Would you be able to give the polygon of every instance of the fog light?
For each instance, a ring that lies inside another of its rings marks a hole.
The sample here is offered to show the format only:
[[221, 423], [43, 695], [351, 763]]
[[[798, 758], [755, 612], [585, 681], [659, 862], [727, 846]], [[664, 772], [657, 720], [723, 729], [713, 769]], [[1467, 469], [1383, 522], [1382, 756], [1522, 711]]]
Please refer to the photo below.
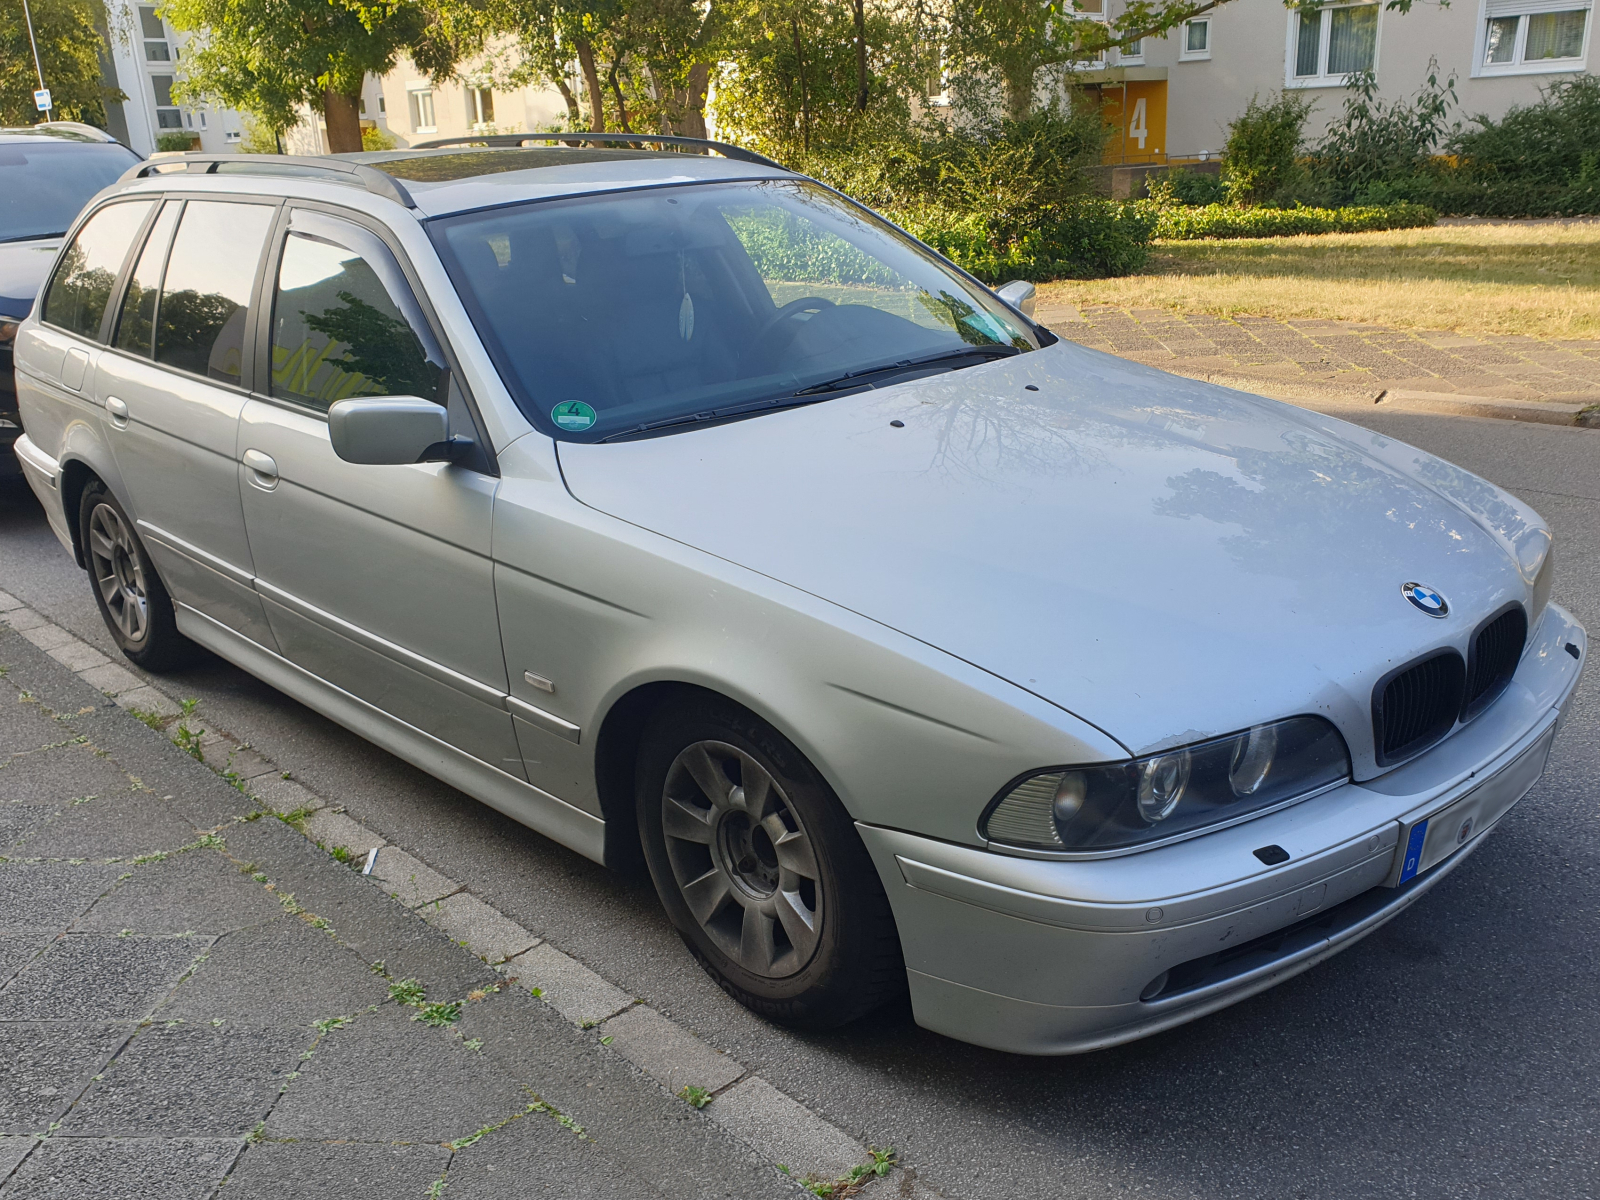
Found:
[[1062, 776], [1052, 803], [1052, 811], [1055, 821], [1063, 825], [1069, 822], [1081, 810], [1087, 795], [1087, 781], [1083, 772], [1066, 772]]
[[1247, 796], [1256, 792], [1264, 781], [1274, 761], [1278, 739], [1277, 728], [1272, 725], [1255, 726], [1245, 735], [1237, 740], [1231, 759], [1229, 774], [1229, 781], [1235, 796]]
[[1191, 756], [1188, 749], [1150, 759], [1145, 764], [1139, 780], [1137, 806], [1140, 817], [1148, 824], [1154, 824], [1171, 815], [1181, 800], [1190, 777], [1191, 767]]

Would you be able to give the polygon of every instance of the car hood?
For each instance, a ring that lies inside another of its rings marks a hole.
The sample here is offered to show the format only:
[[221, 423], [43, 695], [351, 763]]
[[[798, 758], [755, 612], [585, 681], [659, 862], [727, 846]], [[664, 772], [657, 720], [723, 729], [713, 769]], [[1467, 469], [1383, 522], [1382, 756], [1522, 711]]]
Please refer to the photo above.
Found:
[[[566, 483], [580, 502], [822, 597], [955, 655], [1067, 709], [1141, 754], [1296, 713], [1324, 713], [1345, 729], [1361, 777], [1371, 774], [1370, 694], [1383, 673], [1440, 644], [1464, 645], [1479, 620], [1528, 591], [1516, 552], [1549, 536], [1536, 514], [1505, 492], [1440, 460], [1347, 423], [1256, 396], [1187, 380], [1063, 341], [1037, 352], [799, 409], [673, 435], [606, 445], [559, 444]], [[1400, 587], [1413, 580], [1440, 590], [1452, 606], [1448, 619], [1432, 619], [1407, 603]]]
[[18, 319], [27, 316], [62, 243], [62, 237], [0, 243], [0, 316]]

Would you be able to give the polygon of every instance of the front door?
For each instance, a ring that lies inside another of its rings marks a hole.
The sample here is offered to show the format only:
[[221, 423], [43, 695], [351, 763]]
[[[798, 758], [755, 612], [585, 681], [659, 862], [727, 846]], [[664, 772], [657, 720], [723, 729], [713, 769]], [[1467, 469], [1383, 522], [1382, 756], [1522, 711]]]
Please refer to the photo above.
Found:
[[247, 396], [244, 386], [251, 296], [277, 205], [238, 201], [167, 200], [152, 225], [127, 285], [111, 340], [98, 362], [95, 391], [106, 412], [108, 439], [128, 495], [124, 498], [144, 543], [174, 599], [269, 647], [273, 644], [262, 605], [252, 587], [253, 563], [246, 535], [235, 464], [239, 417]]
[[294, 210], [273, 273], [267, 384], [244, 408], [240, 442], [240, 490], [261, 593], [281, 652], [289, 659], [364, 701], [520, 779], [526, 779], [506, 703], [507, 682], [496, 613], [490, 550], [491, 511], [498, 480], [490, 474], [453, 464], [357, 465], [340, 460], [330, 445], [326, 412], [333, 402], [358, 395], [413, 395], [450, 407], [453, 429], [469, 423], [433, 335], [392, 252], [370, 229], [320, 211]]

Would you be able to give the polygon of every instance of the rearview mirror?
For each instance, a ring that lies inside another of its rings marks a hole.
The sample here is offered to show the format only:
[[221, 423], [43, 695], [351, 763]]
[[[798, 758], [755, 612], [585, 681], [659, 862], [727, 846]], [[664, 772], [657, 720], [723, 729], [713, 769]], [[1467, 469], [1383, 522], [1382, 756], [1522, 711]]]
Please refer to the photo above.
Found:
[[1037, 289], [1033, 283], [1021, 280], [1013, 280], [995, 289], [995, 295], [1031, 319], [1034, 314], [1036, 294]]
[[430, 457], [444, 459], [449, 457], [448, 415], [446, 409], [435, 403], [411, 396], [386, 396], [344, 399], [333, 404], [329, 410], [329, 431], [332, 447], [340, 458], [350, 463], [373, 465], [412, 464]]

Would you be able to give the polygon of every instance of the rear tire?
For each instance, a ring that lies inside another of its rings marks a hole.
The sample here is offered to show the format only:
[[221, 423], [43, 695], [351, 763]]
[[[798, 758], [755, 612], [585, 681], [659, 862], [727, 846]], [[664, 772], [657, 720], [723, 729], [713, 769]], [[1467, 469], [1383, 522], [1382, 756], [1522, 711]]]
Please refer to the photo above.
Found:
[[788, 740], [756, 716], [720, 697], [707, 696], [658, 709], [645, 728], [636, 774], [637, 811], [645, 857], [663, 905], [696, 959], [729, 995], [765, 1017], [800, 1028], [825, 1029], [850, 1022], [905, 990], [905, 971], [893, 916], [876, 870], [848, 814], [815, 769]]
[[86, 566], [98, 607], [112, 636], [126, 658], [142, 668], [159, 674], [188, 664], [196, 657], [197, 646], [177, 631], [173, 602], [124, 509], [101, 480], [92, 479], [85, 487], [80, 500], [79, 529]]

